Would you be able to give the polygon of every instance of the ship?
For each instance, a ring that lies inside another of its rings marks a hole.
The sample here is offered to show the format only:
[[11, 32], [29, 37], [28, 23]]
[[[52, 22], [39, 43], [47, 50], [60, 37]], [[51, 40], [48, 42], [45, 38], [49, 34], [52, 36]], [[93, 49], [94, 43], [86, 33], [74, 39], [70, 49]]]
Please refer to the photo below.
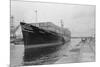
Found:
[[[30, 62], [34, 61], [40, 58], [45, 56], [49, 56], [51, 54], [56, 52], [60, 50], [61, 46], [63, 46], [65, 42], [70, 40], [69, 36], [70, 37], [69, 31], [67, 29], [61, 30], [63, 29], [55, 25], [51, 22], [47, 22], [33, 23], [25, 23], [23, 20], [18, 26], [14, 26], [14, 23], [11, 24], [11, 28], [10, 33], [11, 31], [10, 39], [11, 39], [10, 43], [13, 45], [17, 46], [18, 45], [24, 45], [24, 55], [23, 57], [24, 65], [26, 65], [30, 64]], [[69, 39], [65, 39], [63, 35], [64, 35], [62, 32], [62, 31], [66, 31], [65, 34], [65, 36]], [[12, 19], [13, 21], [13, 18]], [[41, 26], [38, 26], [39, 25]]]
[[60, 42], [64, 43], [64, 38], [59, 34], [53, 31], [41, 29], [39, 27], [33, 26], [33, 25], [22, 22], [20, 22], [22, 29], [23, 36], [24, 44], [24, 45], [28, 46], [29, 45], [36, 45], [41, 44], [54, 43]]
[[[43, 22], [37, 23], [37, 20], [36, 23], [31, 23], [27, 23], [23, 21], [21, 21], [19, 25], [16, 26], [14, 25], [15, 21], [14, 23], [14, 18], [12, 15], [11, 20], [11, 24], [10, 28], [11, 26], [10, 35], [11, 33], [10, 38], [10, 43], [15, 46], [19, 45], [23, 45], [24, 47], [24, 52], [23, 61], [23, 65], [27, 65], [36, 64], [38, 63], [33, 63], [33, 61], [35, 61], [40, 58], [47, 56], [49, 56], [56, 52], [60, 50], [61, 46], [62, 46], [67, 42], [65, 41], [69, 41], [70, 39], [70, 32], [68, 30], [57, 26], [51, 22]], [[36, 26], [36, 25], [40, 25], [42, 26], [40, 27]], [[64, 36], [66, 36], [67, 39], [66, 40]], [[65, 31], [64, 32], [64, 33], [61, 32]], [[37, 24], [35, 25], [33, 24]]]
[[58, 51], [56, 50], [60, 50], [58, 49], [63, 45], [64, 45], [65, 40], [64, 39], [62, 36], [62, 35], [50, 30], [46, 30], [32, 25], [28, 23], [22, 22], [20, 22], [20, 23], [22, 30], [24, 45], [25, 49], [24, 56], [24, 62], [28, 62], [31, 61], [36, 60], [36, 59], [49, 54]]

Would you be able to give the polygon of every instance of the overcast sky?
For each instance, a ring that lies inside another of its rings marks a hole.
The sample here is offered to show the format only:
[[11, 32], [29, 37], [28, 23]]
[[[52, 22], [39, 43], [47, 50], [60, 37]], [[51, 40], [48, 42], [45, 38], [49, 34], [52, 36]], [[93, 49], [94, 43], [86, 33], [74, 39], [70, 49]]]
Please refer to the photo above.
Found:
[[64, 27], [69, 29], [71, 32], [73, 37], [74, 36], [90, 36], [94, 34], [95, 27], [94, 23], [95, 25], [95, 6], [91, 5], [93, 6], [85, 5], [78, 5], [66, 4], [62, 4], [48, 3], [32, 2], [15, 1], [11, 1], [11, 16], [12, 14], [15, 18], [15, 21], [18, 25], [19, 23], [19, 22], [23, 20], [27, 23], [35, 23], [36, 16], [35, 14], [35, 10], [37, 10], [38, 22], [52, 22], [57, 25], [60, 26], [60, 20], [62, 19], [64, 23]]

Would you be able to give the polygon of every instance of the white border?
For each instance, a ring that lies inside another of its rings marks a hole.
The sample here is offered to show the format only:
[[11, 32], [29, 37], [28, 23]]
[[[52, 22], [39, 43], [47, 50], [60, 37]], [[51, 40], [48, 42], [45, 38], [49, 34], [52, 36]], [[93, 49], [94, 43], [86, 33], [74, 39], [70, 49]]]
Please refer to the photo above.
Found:
[[[1, 7], [0, 12], [0, 67], [8, 67], [9, 65], [9, 61], [10, 53], [9, 55], [10, 51], [10, 46], [9, 44], [10, 40], [9, 38], [10, 34], [9, 30], [10, 30], [9, 26], [10, 8], [9, 9], [10, 4], [10, 0], [0, 0], [0, 9]], [[96, 21], [97, 19], [96, 24], [96, 46], [97, 44], [96, 51], [96, 59], [97, 57], [96, 62], [82, 63], [72, 63], [68, 64], [70, 63], [66, 64], [60, 64], [46, 65], [40, 65], [38, 66], [45, 67], [52, 67], [50, 66], [55, 67], [67, 67], [65, 66], [70, 67], [98, 67], [100, 66], [99, 61], [100, 63], [100, 55], [99, 50], [100, 52], [100, 47], [99, 43], [100, 45], [99, 40], [100, 34], [99, 30], [100, 24], [99, 26], [100, 20], [99, 21], [100, 17], [100, 4], [99, 0], [98, 1], [94, 0], [38, 0], [40, 1], [47, 2], [51, 2], [64, 3], [79, 4], [83, 4], [96, 5]], [[27, 1], [38, 1], [36, 0], [24, 0]], [[29, 67], [33, 67], [31, 66], [26, 66]]]

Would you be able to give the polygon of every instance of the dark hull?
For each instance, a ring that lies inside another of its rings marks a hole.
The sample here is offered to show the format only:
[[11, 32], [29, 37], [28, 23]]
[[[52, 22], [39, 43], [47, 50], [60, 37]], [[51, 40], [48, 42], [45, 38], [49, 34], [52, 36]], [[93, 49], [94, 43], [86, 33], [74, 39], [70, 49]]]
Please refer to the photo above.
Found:
[[36, 45], [40, 44], [53, 43], [61, 41], [61, 42], [64, 41], [63, 37], [59, 36], [60, 35], [55, 32], [44, 30], [39, 28], [35, 26], [29, 25], [31, 24], [21, 23], [23, 36], [24, 44], [24, 45], [28, 46], [29, 45]]

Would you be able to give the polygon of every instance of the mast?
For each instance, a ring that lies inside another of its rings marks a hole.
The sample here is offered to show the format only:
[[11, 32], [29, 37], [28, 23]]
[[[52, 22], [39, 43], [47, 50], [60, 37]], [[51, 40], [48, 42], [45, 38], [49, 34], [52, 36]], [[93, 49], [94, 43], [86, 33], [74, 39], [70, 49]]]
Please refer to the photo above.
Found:
[[61, 18], [61, 25], [62, 31], [62, 35], [64, 35], [63, 26], [64, 28], [63, 20]]
[[63, 30], [63, 25], [64, 27], [63, 23], [62, 18], [61, 21], [61, 26]]
[[[38, 23], [38, 21], [37, 10], [35, 10], [35, 16], [36, 14], [35, 22]], [[39, 27], [40, 25], [39, 24], [35, 25]]]
[[37, 14], [37, 10], [35, 10], [36, 17], [35, 20], [36, 24], [38, 21]]

